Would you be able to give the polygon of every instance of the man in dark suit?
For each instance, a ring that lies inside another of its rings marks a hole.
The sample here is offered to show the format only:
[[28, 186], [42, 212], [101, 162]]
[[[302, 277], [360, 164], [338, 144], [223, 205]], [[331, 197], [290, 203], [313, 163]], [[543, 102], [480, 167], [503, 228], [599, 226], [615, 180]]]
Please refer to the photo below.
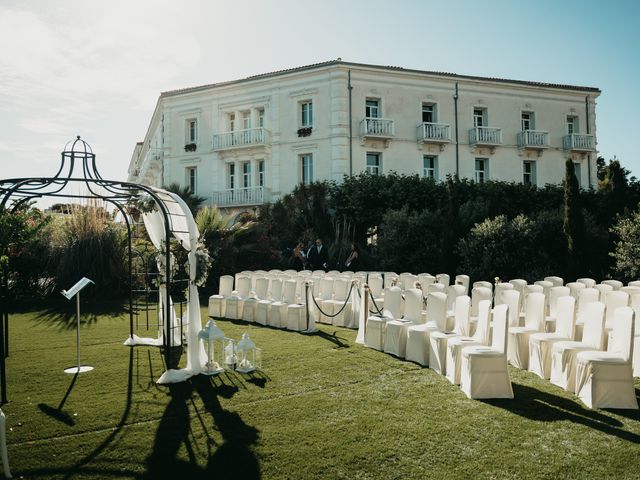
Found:
[[314, 246], [309, 249], [308, 256], [308, 260], [313, 270], [327, 270], [329, 261], [328, 256], [328, 248], [322, 244], [321, 239], [317, 239]]

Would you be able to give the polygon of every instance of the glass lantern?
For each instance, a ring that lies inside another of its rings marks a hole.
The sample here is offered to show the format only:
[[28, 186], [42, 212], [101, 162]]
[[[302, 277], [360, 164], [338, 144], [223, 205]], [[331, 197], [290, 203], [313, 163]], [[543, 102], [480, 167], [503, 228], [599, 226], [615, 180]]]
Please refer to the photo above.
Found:
[[221, 358], [224, 348], [224, 334], [221, 329], [217, 326], [214, 320], [210, 319], [202, 330], [198, 334], [199, 339], [203, 342], [207, 356], [207, 362], [202, 373], [208, 375], [216, 375], [224, 371], [222, 364]]
[[237, 362], [236, 371], [243, 373], [249, 373], [261, 368], [262, 358], [262, 350], [256, 347], [254, 342], [250, 339], [248, 334], [244, 333], [241, 340], [237, 343], [236, 348]]
[[224, 357], [224, 365], [225, 369], [230, 370], [234, 370], [236, 366], [237, 362], [236, 348], [236, 344], [233, 339], [225, 338]]

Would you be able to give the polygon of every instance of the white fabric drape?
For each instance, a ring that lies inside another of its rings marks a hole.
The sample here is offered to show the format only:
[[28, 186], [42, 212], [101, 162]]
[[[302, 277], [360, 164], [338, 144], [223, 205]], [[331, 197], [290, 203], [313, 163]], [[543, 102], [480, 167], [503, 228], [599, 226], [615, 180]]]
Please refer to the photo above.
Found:
[[365, 295], [366, 291], [363, 284], [358, 286], [359, 296], [357, 294], [358, 300], [358, 327], [358, 331], [356, 339], [356, 343], [365, 345], [365, 325], [367, 316], [367, 312], [365, 310]]
[[[156, 383], [162, 384], [182, 382], [202, 371], [207, 359], [205, 349], [197, 337], [202, 327], [198, 290], [195, 284], [197, 272], [197, 257], [196, 253], [199, 237], [199, 232], [192, 213], [186, 204], [178, 195], [158, 189], [153, 189], [169, 213], [171, 233], [189, 253], [189, 303], [182, 322], [187, 318], [187, 364], [185, 369], [170, 369], [163, 373]], [[152, 242], [157, 249], [161, 251], [166, 234], [163, 216], [158, 209], [143, 215], [145, 226]], [[160, 332], [159, 339], [142, 339], [135, 335], [124, 343], [130, 345], [155, 345], [162, 344], [162, 333]], [[171, 346], [180, 345], [179, 330], [176, 326], [177, 322], [172, 307], [171, 330], [173, 332]], [[173, 303], [162, 287], [160, 296], [161, 300], [160, 311], [163, 315], [166, 308], [166, 302]]]

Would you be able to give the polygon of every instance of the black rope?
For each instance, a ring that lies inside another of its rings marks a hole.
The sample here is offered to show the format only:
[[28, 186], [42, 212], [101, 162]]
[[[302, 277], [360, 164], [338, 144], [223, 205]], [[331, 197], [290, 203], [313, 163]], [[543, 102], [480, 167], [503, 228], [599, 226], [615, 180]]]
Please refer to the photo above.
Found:
[[372, 293], [370, 289], [369, 292], [369, 294], [372, 301], [373, 306], [376, 308], [377, 312], [375, 311], [371, 311], [369, 308], [369, 313], [372, 313], [377, 314], [381, 316], [383, 316], [383, 312], [382, 311], [378, 306]]
[[340, 309], [339, 311], [334, 314], [331, 315], [324, 312], [318, 304], [315, 298], [312, 294], [312, 298], [315, 305], [318, 309], [321, 314], [327, 317], [332, 318], [333, 318], [339, 315], [346, 307], [349, 301], [353, 288], [353, 283], [352, 283], [346, 299], [344, 304]]

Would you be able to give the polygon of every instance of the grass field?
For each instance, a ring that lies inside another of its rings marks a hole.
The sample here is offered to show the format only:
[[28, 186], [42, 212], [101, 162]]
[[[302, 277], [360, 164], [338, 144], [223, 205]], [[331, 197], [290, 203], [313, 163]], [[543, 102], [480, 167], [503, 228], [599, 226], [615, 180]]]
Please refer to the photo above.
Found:
[[[640, 414], [636, 411], [588, 410], [573, 396], [527, 372], [511, 369], [515, 400], [473, 401], [435, 372], [355, 344], [356, 331], [321, 325], [318, 334], [307, 335], [223, 320], [219, 322], [226, 335], [238, 339], [245, 330], [264, 351], [263, 371], [252, 375], [225, 373], [214, 379], [200, 376], [180, 385], [160, 386], [154, 383], [164, 369], [160, 348], [122, 346], [128, 334], [128, 313], [111, 311], [108, 305], [88, 318], [82, 329], [82, 362], [96, 368], [75, 378], [62, 371], [75, 363], [75, 330], [72, 315], [60, 315], [56, 308], [15, 314], [10, 317], [10, 355], [7, 360], [9, 404], [5, 404], [9, 458], [14, 477], [29, 479], [99, 479], [122, 478], [157, 479], [295, 479], [554, 478], [640, 478]], [[140, 329], [139, 335], [153, 335]]]

